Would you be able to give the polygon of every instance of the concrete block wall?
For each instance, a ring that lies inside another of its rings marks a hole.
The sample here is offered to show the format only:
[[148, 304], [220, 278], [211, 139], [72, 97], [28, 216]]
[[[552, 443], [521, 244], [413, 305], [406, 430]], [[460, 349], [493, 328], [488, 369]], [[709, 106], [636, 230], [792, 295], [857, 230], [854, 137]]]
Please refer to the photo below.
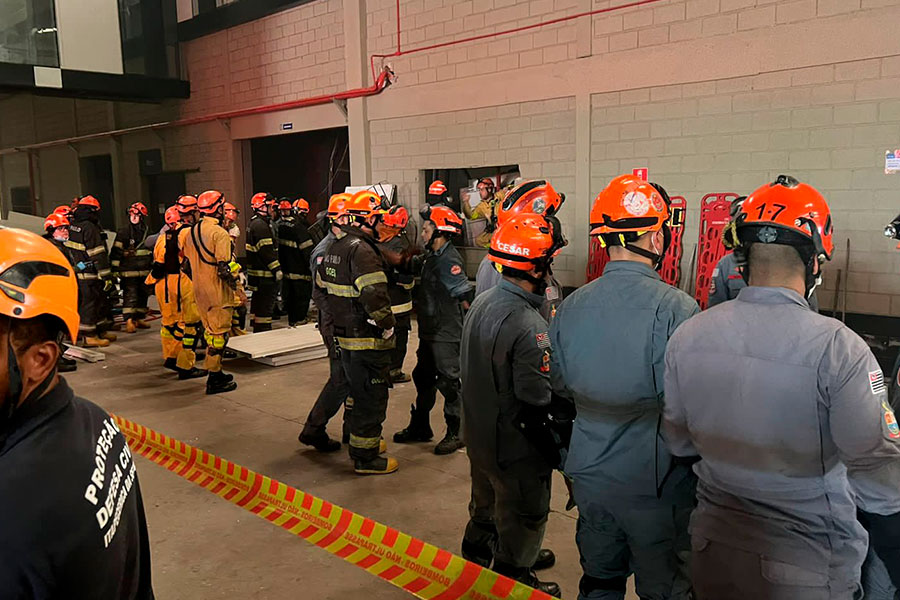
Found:
[[689, 203], [684, 270], [689, 269], [689, 261], [698, 232], [700, 198], [708, 192], [748, 193], [782, 173], [789, 173], [821, 190], [833, 209], [836, 251], [819, 298], [825, 308], [833, 307], [837, 269], [846, 270], [846, 238], [851, 238], [850, 263], [851, 278], [844, 274], [848, 311], [900, 316], [900, 254], [882, 234], [883, 227], [900, 211], [900, 178], [884, 175], [884, 153], [900, 144], [900, 80], [893, 77], [900, 66], [900, 59], [888, 58], [763, 74], [758, 76], [593, 95], [592, 104], [591, 190], [596, 195], [612, 176], [639, 167], [649, 167], [651, 180], [661, 182], [671, 194], [684, 195]]
[[[374, 181], [386, 180], [397, 185], [399, 200], [415, 214], [424, 203], [425, 188], [430, 182], [421, 180], [421, 171], [431, 169], [447, 169], [518, 164], [523, 178], [549, 178], [556, 188], [567, 195], [567, 202], [559, 216], [564, 228], [570, 227], [576, 217], [574, 209], [575, 175], [575, 99], [571, 97], [472, 110], [372, 121], [371, 130]], [[556, 260], [556, 275], [564, 285], [578, 285], [580, 275], [574, 271], [576, 254], [581, 248], [567, 247]]]

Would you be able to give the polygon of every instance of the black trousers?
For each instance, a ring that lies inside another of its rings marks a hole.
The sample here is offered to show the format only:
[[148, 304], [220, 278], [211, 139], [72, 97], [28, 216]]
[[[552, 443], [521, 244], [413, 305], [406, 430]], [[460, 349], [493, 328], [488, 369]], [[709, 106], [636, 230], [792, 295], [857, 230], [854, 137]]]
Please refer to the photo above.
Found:
[[103, 307], [103, 298], [104, 294], [102, 281], [98, 279], [80, 279], [77, 281], [78, 291], [78, 309], [80, 320], [79, 331], [80, 335], [89, 337], [98, 335], [98, 326], [103, 319], [101, 311]]
[[308, 314], [312, 291], [312, 284], [310, 280], [296, 279], [289, 279], [285, 278], [283, 282], [282, 294], [284, 309], [288, 316], [288, 320], [289, 324], [294, 324], [305, 320]]
[[402, 370], [403, 365], [407, 353], [408, 341], [410, 330], [408, 326], [403, 327], [399, 322], [395, 327], [395, 340], [396, 344], [392, 353], [390, 370], [393, 372]]
[[330, 419], [335, 416], [340, 408], [344, 405], [344, 433], [349, 437], [351, 420], [352, 402], [349, 397], [350, 391], [350, 384], [345, 374], [339, 350], [335, 345], [333, 336], [322, 336], [329, 353], [330, 376], [320, 393], [306, 420], [303, 430], [303, 434], [315, 437], [325, 434], [327, 425]]
[[121, 285], [123, 296], [123, 316], [126, 320], [131, 319], [143, 319], [146, 315], [148, 310], [147, 306], [148, 302], [149, 291], [142, 278], [129, 278], [121, 278]]
[[276, 282], [272, 279], [262, 279], [255, 282], [255, 287], [251, 298], [250, 315], [253, 332], [257, 332], [268, 331], [272, 329], [273, 314], [277, 290]]
[[460, 415], [460, 346], [460, 342], [440, 342], [420, 339], [417, 354], [417, 363], [412, 373], [412, 377], [416, 387], [416, 411], [425, 414], [429, 414], [436, 402], [436, 394], [439, 390], [444, 397], [444, 410], [445, 420], [449, 423], [453, 420], [458, 420]]
[[353, 403], [349, 452], [352, 459], [356, 461], [370, 461], [378, 457], [382, 434], [382, 426], [385, 419], [389, 393], [390, 382], [389, 378], [390, 350], [363, 350], [351, 351], [341, 350], [341, 358], [345, 374], [349, 382]]

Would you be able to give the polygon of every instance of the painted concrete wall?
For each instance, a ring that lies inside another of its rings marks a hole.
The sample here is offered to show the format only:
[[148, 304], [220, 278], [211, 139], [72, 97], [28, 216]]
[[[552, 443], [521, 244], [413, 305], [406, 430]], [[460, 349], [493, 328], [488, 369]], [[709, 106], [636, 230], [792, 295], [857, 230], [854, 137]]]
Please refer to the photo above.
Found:
[[123, 67], [118, 7], [118, 3], [107, 0], [56, 0], [55, 4], [60, 58], [60, 67], [66, 69], [123, 74]]
[[[166, 170], [186, 170], [189, 189], [218, 187], [234, 198], [248, 190], [240, 139], [276, 134], [282, 121], [292, 121], [296, 131], [350, 123], [353, 172], [398, 183], [402, 202], [417, 208], [423, 186], [419, 170], [519, 163], [525, 177], [548, 177], [568, 198], [561, 215], [570, 244], [557, 263], [562, 280], [573, 285], [582, 281], [587, 255], [587, 215], [593, 198], [613, 175], [643, 166], [673, 193], [689, 198], [685, 270], [697, 235], [697, 204], [704, 193], [721, 191], [748, 192], [785, 170], [821, 188], [835, 211], [837, 251], [821, 301], [831, 307], [836, 269], [844, 266], [845, 239], [851, 239], [848, 311], [900, 316], [900, 256], [879, 231], [900, 209], [900, 178], [883, 175], [884, 150], [900, 146], [900, 0], [667, 0], [657, 4], [581, 18], [550, 27], [388, 59], [399, 80], [380, 96], [347, 104], [349, 118], [335, 105], [121, 137], [117, 144], [101, 143], [101, 149], [117, 153], [121, 168], [118, 197], [132, 201], [141, 195], [137, 150], [162, 146]], [[145, 105], [15, 97], [0, 100], [0, 148], [103, 130], [280, 102], [372, 83], [360, 56], [396, 50], [395, 0], [318, 0], [181, 46], [193, 97], [185, 102]], [[401, 44], [405, 50], [531, 24], [551, 18], [624, 4], [622, 0], [401, 0]], [[79, 186], [72, 164], [80, 153], [96, 151], [81, 144], [39, 159], [41, 195], [69, 194]], [[27, 163], [20, 155], [2, 158], [0, 197], [28, 178]], [[42, 198], [51, 209], [57, 199]]]

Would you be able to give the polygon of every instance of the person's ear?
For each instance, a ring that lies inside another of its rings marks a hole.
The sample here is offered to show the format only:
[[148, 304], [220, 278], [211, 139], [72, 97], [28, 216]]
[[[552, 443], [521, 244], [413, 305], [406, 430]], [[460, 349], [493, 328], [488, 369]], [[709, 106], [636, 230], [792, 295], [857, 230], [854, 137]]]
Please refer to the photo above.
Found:
[[60, 347], [55, 341], [46, 341], [33, 345], [28, 348], [19, 359], [21, 365], [22, 371], [25, 376], [38, 382], [43, 381], [56, 368], [60, 355]]

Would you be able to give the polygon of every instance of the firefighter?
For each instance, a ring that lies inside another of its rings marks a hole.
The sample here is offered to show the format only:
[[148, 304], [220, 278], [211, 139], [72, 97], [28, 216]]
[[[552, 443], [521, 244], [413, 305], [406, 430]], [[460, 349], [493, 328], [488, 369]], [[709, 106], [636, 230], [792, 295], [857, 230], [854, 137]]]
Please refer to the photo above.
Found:
[[378, 229], [379, 245], [384, 256], [391, 268], [388, 272], [389, 293], [392, 301], [392, 311], [396, 319], [395, 332], [396, 343], [391, 362], [390, 375], [392, 384], [408, 383], [412, 378], [402, 370], [407, 351], [409, 333], [411, 329], [412, 299], [412, 292], [414, 285], [414, 276], [409, 267], [409, 263], [415, 249], [410, 242], [405, 230], [409, 222], [409, 214], [404, 206], [392, 206], [383, 217]]
[[430, 412], [436, 401], [436, 394], [439, 390], [444, 398], [444, 414], [447, 427], [445, 436], [435, 447], [434, 454], [447, 455], [464, 446], [459, 436], [460, 424], [460, 400], [459, 344], [462, 331], [463, 314], [474, 297], [474, 287], [467, 278], [460, 254], [451, 241], [452, 237], [462, 232], [462, 219], [446, 206], [427, 207], [423, 212], [425, 219], [422, 232], [426, 253], [421, 268], [421, 280], [418, 295], [418, 336], [417, 363], [412, 375], [417, 391], [416, 403], [411, 410], [411, 419], [408, 427], [396, 433], [393, 438], [396, 443], [426, 442], [432, 440], [433, 434], [430, 424]]
[[236, 206], [229, 202], [226, 202], [224, 206], [224, 215], [222, 223], [222, 227], [227, 231], [232, 239], [233, 243], [236, 243], [238, 238], [240, 235], [240, 228], [237, 223], [237, 220], [240, 214], [240, 210]]
[[110, 255], [110, 261], [114, 277], [119, 279], [123, 295], [123, 316], [126, 321], [126, 333], [134, 333], [138, 329], [147, 329], [151, 326], [146, 322], [148, 292], [143, 280], [149, 275], [152, 258], [152, 252], [144, 246], [149, 231], [145, 220], [149, 212], [144, 204], [138, 202], [131, 205], [128, 211], [129, 224], [118, 230]]
[[278, 251], [270, 222], [270, 209], [272, 198], [266, 193], [257, 193], [251, 199], [251, 207], [254, 213], [247, 228], [246, 237], [248, 288], [253, 291], [250, 309], [250, 319], [254, 333], [271, 330], [277, 291], [277, 284], [282, 278], [282, 270], [278, 255]]
[[179, 247], [190, 265], [194, 296], [202, 324], [207, 348], [205, 366], [208, 376], [206, 387], [206, 394], [224, 393], [236, 389], [237, 385], [232, 376], [222, 371], [222, 360], [232, 324], [232, 313], [236, 304], [235, 297], [238, 286], [236, 273], [239, 269], [233, 259], [233, 249], [230, 237], [220, 225], [224, 211], [224, 195], [219, 191], [211, 190], [203, 193], [197, 198], [198, 211], [202, 216], [198, 222], [179, 231]]
[[827, 202], [816, 189], [785, 174], [749, 195], [732, 225], [736, 258], [749, 285], [736, 298], [691, 320], [675, 334], [666, 353], [664, 434], [673, 455], [696, 461], [698, 505], [691, 519], [692, 573], [696, 598], [773, 599], [856, 598], [866, 549], [866, 536], [896, 583], [900, 574], [900, 429], [888, 402], [883, 373], [865, 342], [841, 322], [814, 313], [807, 302], [834, 247], [832, 220]]
[[[238, 304], [235, 308], [232, 318], [232, 326], [230, 335], [233, 337], [247, 334], [246, 328], [247, 314], [247, 306], [242, 299], [246, 296], [245, 291], [247, 284], [247, 279], [245, 274], [242, 269], [238, 275], [238, 286], [235, 299]], [[237, 220], [240, 214], [240, 210], [230, 202], [225, 202], [222, 226], [228, 233], [232, 240], [232, 244], [235, 249], [241, 233]], [[237, 262], [236, 256], [232, 259]]]
[[[345, 407], [344, 415], [343, 438], [344, 443], [349, 443], [352, 402], [349, 397], [350, 385], [344, 372], [340, 349], [335, 342], [334, 333], [334, 317], [329, 311], [326, 289], [314, 285], [312, 295], [317, 308], [318, 328], [328, 352], [329, 364], [329, 377], [310, 412], [298, 438], [301, 443], [312, 446], [321, 452], [332, 452], [340, 449], [342, 443], [329, 437], [326, 430], [327, 423], [341, 407]], [[316, 273], [318, 267], [336, 239], [343, 234], [342, 228], [349, 225], [350, 217], [346, 210], [346, 203], [352, 198], [351, 194], [343, 193], [332, 196], [328, 205], [326, 217], [330, 224], [330, 231], [313, 249], [310, 259], [311, 272]]]
[[[177, 205], [168, 208], [163, 216], [168, 229], [158, 238], [153, 251], [153, 262], [145, 283], [153, 286], [161, 314], [160, 334], [165, 368], [175, 371], [181, 380], [207, 376], [206, 372], [195, 367], [196, 354], [201, 326], [200, 317], [193, 294], [193, 286], [189, 275], [185, 272], [190, 270], [180, 255], [178, 239], [182, 216]], [[196, 198], [182, 196], [180, 202], [196, 204]]]
[[[472, 490], [469, 521], [462, 544], [463, 557], [493, 570], [558, 598], [561, 591], [557, 583], [539, 581], [533, 570], [552, 566], [556, 561], [552, 551], [540, 549], [548, 517], [552, 471], [560, 460], [548, 461], [536, 444], [551, 403], [550, 361], [551, 353], [548, 323], [539, 313], [552, 259], [565, 244], [558, 222], [553, 225], [542, 216], [523, 214], [511, 218], [494, 233], [489, 254], [491, 261], [503, 267], [503, 281], [477, 299], [465, 319], [461, 345], [463, 393], [464, 433], [471, 470]], [[520, 428], [519, 422], [528, 424], [526, 429]]]
[[396, 459], [380, 456], [382, 445], [382, 425], [385, 418], [388, 396], [391, 353], [394, 347], [394, 331], [395, 319], [392, 313], [386, 272], [388, 268], [376, 244], [375, 229], [385, 209], [386, 200], [369, 191], [362, 191], [354, 195], [344, 206], [352, 223], [341, 228], [341, 233], [324, 256], [316, 271], [316, 284], [327, 291], [328, 312], [334, 321], [334, 333], [354, 401], [351, 420], [350, 453], [356, 474], [389, 474], [400, 468]]
[[[520, 214], [537, 214], [549, 217], [556, 215], [565, 201], [565, 195], [556, 191], [549, 181], [544, 180], [524, 181], [511, 189], [497, 207], [497, 222], [500, 226], [511, 217]], [[476, 297], [501, 282], [502, 266], [490, 260], [487, 254], [479, 265], [476, 275]], [[548, 274], [549, 279], [545, 291], [545, 301], [541, 309], [542, 316], [549, 322], [553, 317], [562, 299], [562, 288], [549, 269]]]
[[[0, 229], [0, 288], [6, 293], [0, 293], [0, 509], [5, 516], [0, 531], [0, 594], [5, 598], [39, 598], [66, 597], [141, 600], [152, 600], [150, 553], [145, 515], [133, 457], [114, 419], [97, 405], [78, 397], [55, 370], [63, 339], [76, 340], [78, 333], [78, 282], [69, 261], [50, 242], [20, 229]], [[110, 490], [119, 482], [114, 516], [101, 509]]]
[[104, 314], [105, 293], [113, 284], [108, 252], [103, 240], [99, 220], [100, 203], [95, 197], [88, 195], [79, 198], [77, 206], [70, 221], [69, 238], [65, 243], [72, 257], [79, 285], [79, 307], [81, 344], [86, 347], [106, 347], [117, 337], [108, 330], [112, 324]]
[[[58, 208], [45, 219], [44, 226], [45, 234], [43, 237], [49, 241], [58, 249], [59, 249], [73, 267], [74, 265], [70, 252], [64, 243], [68, 240], [69, 230], [69, 218], [70, 211], [68, 206], [58, 207]], [[66, 358], [61, 352], [57, 366], [57, 371], [61, 373], [77, 371], [77, 363], [74, 359]]]
[[451, 206], [452, 202], [446, 185], [440, 180], [435, 180], [430, 185], [427, 191], [426, 198], [426, 206]]
[[497, 214], [501, 199], [497, 193], [494, 181], [489, 176], [479, 180], [476, 186], [481, 201], [473, 209], [465, 198], [460, 199], [463, 212], [467, 219], [475, 219], [484, 218], [487, 222], [484, 232], [477, 236], [475, 242], [478, 247], [489, 248], [491, 236], [497, 225]]
[[561, 303], [549, 329], [553, 348], [551, 374], [555, 393], [575, 401], [577, 414], [565, 466], [579, 510], [576, 538], [584, 573], [580, 583], [580, 599], [624, 599], [627, 578], [633, 571], [637, 595], [649, 599], [688, 599], [690, 590], [686, 561], [690, 551], [687, 523], [693, 504], [695, 479], [688, 466], [673, 461], [658, 436], [663, 399], [663, 355], [671, 332], [700, 309], [693, 298], [660, 280], [658, 271], [670, 239], [668, 228], [669, 211], [663, 195], [652, 185], [628, 174], [613, 179], [595, 200], [590, 216], [591, 231], [609, 250], [610, 261], [601, 277], [577, 290]]
[[278, 206], [281, 217], [277, 225], [278, 254], [284, 275], [283, 288], [283, 303], [288, 316], [288, 322], [291, 327], [306, 324], [311, 295], [312, 281], [310, 269], [310, 255], [313, 243], [307, 231], [306, 216], [309, 211], [309, 204], [303, 199], [299, 199], [292, 203], [289, 199], [283, 197]]

